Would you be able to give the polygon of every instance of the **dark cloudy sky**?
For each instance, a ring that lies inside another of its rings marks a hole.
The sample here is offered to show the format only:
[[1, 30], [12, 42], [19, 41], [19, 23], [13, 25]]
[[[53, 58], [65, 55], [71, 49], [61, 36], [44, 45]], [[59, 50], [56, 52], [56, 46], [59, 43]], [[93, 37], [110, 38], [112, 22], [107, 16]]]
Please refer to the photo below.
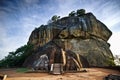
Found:
[[97, 18], [98, 19], [104, 23], [113, 33], [112, 37], [109, 40], [110, 45], [111, 43], [111, 47], [110, 47], [114, 55], [116, 54], [120, 54], [120, 44], [119, 46], [120, 40], [120, 0], [0, 0], [0, 59], [7, 55], [8, 53], [9, 52], [14, 51], [19, 47], [27, 43], [29, 36], [31, 32], [35, 27], [39, 27], [42, 24], [47, 24], [47, 21], [54, 15], [58, 15], [62, 17], [65, 16], [67, 16], [71, 11], [83, 8], [86, 9], [87, 12], [92, 12]]

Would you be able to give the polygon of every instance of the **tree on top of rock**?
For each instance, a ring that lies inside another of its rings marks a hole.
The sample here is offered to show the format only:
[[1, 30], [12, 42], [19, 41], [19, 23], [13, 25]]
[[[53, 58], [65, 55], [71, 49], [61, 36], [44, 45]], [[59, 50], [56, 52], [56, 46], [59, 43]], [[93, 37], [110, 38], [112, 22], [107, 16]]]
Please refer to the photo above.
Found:
[[77, 12], [77, 16], [80, 16], [85, 14], [85, 9], [78, 9]]
[[75, 11], [71, 11], [73, 12], [69, 13], [69, 16], [72, 17], [76, 15], [76, 12]]
[[55, 15], [50, 19], [54, 22], [56, 21], [61, 17], [56, 15]]

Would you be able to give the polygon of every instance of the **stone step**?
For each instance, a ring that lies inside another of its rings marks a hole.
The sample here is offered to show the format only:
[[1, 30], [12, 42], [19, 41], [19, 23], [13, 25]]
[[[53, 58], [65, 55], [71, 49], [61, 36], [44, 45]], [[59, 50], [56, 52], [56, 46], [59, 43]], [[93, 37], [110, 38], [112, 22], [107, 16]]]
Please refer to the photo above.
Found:
[[63, 70], [63, 68], [62, 64], [56, 63], [51, 65], [51, 70], [52, 74], [62, 74]]

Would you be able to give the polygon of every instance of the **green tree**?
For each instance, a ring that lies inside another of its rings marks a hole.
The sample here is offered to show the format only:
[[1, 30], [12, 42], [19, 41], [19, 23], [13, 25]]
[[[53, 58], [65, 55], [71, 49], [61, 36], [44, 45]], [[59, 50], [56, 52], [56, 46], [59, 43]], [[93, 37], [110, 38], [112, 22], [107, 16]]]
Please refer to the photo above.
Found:
[[76, 15], [75, 11], [71, 11], [73, 12], [69, 13], [70, 18], [71, 17]]
[[61, 17], [56, 15], [55, 15], [50, 19], [54, 22], [56, 21]]
[[8, 56], [7, 56], [3, 59], [0, 61], [0, 67], [21, 67], [27, 57], [31, 55], [34, 51], [33, 49], [33, 45], [29, 44], [22, 46], [19, 48], [14, 52], [9, 52]]
[[85, 9], [78, 9], [77, 12], [77, 16], [80, 16], [85, 14]]

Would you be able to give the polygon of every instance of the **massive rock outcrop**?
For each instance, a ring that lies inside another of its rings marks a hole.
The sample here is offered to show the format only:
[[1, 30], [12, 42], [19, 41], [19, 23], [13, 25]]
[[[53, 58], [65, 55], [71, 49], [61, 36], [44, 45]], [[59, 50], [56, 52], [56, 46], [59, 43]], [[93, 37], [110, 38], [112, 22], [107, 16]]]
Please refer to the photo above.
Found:
[[[58, 55], [61, 53], [61, 49], [63, 49], [69, 57], [71, 56], [78, 61], [78, 64], [82, 64], [83, 67], [94, 66], [98, 66], [100, 67], [105, 66], [110, 66], [113, 58], [113, 56], [109, 48], [110, 46], [109, 42], [108, 44], [107, 42], [110, 37], [112, 34], [112, 33], [103, 23], [96, 19], [96, 17], [91, 13], [86, 13], [86, 14], [79, 16], [64, 17], [46, 25], [41, 25], [40, 27], [35, 29], [31, 34], [29, 39], [28, 44], [33, 44], [36, 51], [34, 54], [27, 58], [24, 64], [24, 66], [32, 66], [34, 62], [34, 60], [39, 59], [39, 56], [42, 55], [47, 54], [50, 63], [54, 62], [55, 63], [64, 63], [64, 57], [59, 57], [62, 55]], [[66, 65], [68, 60], [69, 62], [69, 60], [66, 55]], [[78, 55], [80, 57], [75, 57]], [[54, 58], [54, 61], [52, 61], [53, 59], [51, 58]], [[49, 56], [53, 55], [52, 56], [52, 57]], [[77, 59], [80, 58], [79, 60]], [[56, 58], [55, 56], [56, 54]]]

